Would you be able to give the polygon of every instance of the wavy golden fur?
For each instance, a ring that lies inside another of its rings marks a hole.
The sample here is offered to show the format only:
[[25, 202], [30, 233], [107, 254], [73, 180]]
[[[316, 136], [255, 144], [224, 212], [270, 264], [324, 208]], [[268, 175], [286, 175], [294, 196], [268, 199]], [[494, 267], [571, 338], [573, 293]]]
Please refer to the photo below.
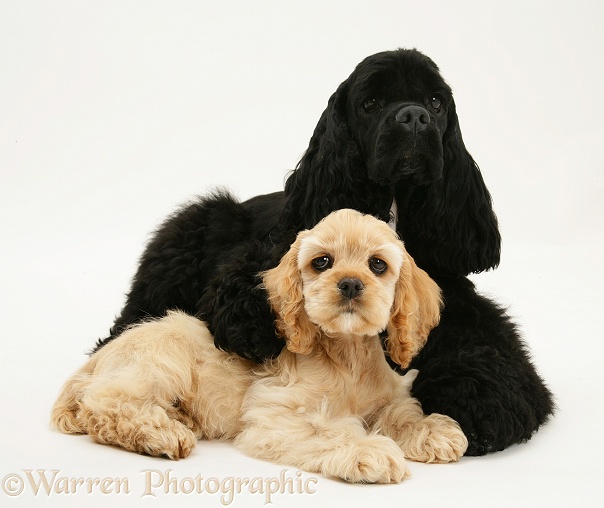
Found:
[[378, 334], [387, 328], [387, 349], [392, 359], [405, 367], [424, 344], [430, 330], [439, 322], [440, 289], [412, 260], [395, 234], [385, 223], [349, 209], [332, 213], [311, 230], [302, 232], [278, 266], [262, 274], [276, 316], [278, 329], [287, 339], [287, 346], [278, 358], [259, 367], [214, 347], [213, 338], [203, 322], [181, 312], [170, 312], [163, 318], [133, 326], [97, 352], [65, 384], [52, 410], [52, 425], [64, 433], [87, 433], [99, 442], [121, 446], [132, 451], [176, 459], [188, 456], [198, 439], [226, 439], [253, 456], [356, 482], [399, 482], [409, 473], [404, 459], [426, 462], [458, 461], [468, 444], [456, 421], [440, 414], [424, 415], [419, 402], [409, 395], [417, 370], [400, 377], [387, 364]]

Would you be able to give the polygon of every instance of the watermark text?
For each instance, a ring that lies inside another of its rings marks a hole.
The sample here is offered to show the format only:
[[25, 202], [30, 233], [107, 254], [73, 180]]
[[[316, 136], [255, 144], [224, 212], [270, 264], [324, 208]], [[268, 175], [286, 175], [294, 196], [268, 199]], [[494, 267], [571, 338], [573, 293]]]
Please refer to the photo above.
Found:
[[93, 495], [110, 496], [133, 495], [141, 497], [156, 497], [201, 495], [218, 497], [223, 506], [228, 506], [239, 496], [245, 495], [262, 496], [265, 505], [273, 504], [279, 496], [296, 495], [314, 495], [317, 490], [318, 478], [306, 476], [300, 471], [292, 472], [284, 468], [277, 477], [266, 477], [240, 478], [231, 476], [226, 478], [208, 477], [199, 474], [179, 476], [172, 470], [147, 469], [140, 471], [140, 475], [132, 479], [128, 477], [92, 477], [70, 476], [57, 469], [24, 469], [17, 473], [10, 473], [3, 476], [0, 488], [0, 495], [11, 497], [26, 496], [41, 497], [81, 495]]

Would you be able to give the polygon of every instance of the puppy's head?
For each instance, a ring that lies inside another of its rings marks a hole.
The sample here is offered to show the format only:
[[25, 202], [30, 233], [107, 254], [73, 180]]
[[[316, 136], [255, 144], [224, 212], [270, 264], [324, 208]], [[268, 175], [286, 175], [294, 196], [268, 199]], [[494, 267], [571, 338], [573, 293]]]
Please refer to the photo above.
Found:
[[425, 342], [430, 331], [438, 323], [440, 307], [440, 289], [422, 270], [418, 269], [393, 231], [384, 222], [352, 210], [339, 210], [329, 215], [312, 229], [301, 232], [288, 252], [277, 267], [264, 273], [264, 283], [277, 318], [277, 329], [286, 339], [288, 349], [296, 353], [305, 354], [313, 351], [318, 333], [371, 336], [388, 329], [388, 351], [392, 359], [401, 365], [406, 367]]

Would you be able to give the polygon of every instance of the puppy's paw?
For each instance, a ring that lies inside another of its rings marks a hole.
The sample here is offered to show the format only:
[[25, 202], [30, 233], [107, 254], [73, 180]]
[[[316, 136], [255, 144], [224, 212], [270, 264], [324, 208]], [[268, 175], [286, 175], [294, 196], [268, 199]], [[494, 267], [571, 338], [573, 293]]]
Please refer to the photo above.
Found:
[[81, 434], [86, 433], [86, 427], [85, 422], [79, 420], [73, 411], [62, 408], [55, 408], [51, 416], [51, 427], [65, 434]]
[[178, 460], [182, 458], [186, 458], [197, 443], [197, 439], [192, 431], [179, 422], [173, 421], [169, 429], [155, 429], [151, 432], [148, 432], [138, 440], [138, 451], [152, 456], [165, 457], [174, 460]]
[[444, 463], [458, 461], [465, 452], [468, 446], [468, 441], [457, 422], [449, 417], [441, 414], [431, 414], [419, 421], [415, 427], [412, 436], [405, 444], [404, 449], [405, 455], [408, 459], [419, 462], [434, 463]]
[[352, 483], [398, 483], [410, 475], [402, 450], [392, 439], [379, 435], [367, 436], [364, 443], [357, 444], [350, 451], [349, 457], [350, 463], [339, 476]]

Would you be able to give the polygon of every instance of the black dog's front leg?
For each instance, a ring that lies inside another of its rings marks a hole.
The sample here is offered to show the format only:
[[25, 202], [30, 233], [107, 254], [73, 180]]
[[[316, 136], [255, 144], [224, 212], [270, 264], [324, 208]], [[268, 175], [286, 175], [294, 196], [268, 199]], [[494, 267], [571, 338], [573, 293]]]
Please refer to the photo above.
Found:
[[555, 409], [552, 395], [532, 364], [528, 351], [516, 327], [502, 308], [476, 292], [471, 282], [463, 277], [452, 280], [439, 280], [446, 304], [439, 324], [431, 333], [426, 345], [413, 361], [411, 367], [419, 370], [419, 375], [413, 385], [412, 394], [420, 401], [425, 412], [446, 414], [457, 421], [468, 438], [469, 445], [465, 455], [483, 455], [530, 439], [533, 433], [550, 418]]
[[214, 337], [215, 345], [222, 350], [235, 353], [257, 363], [277, 356], [285, 345], [285, 341], [276, 335], [274, 324], [275, 319], [269, 304], [267, 293], [261, 286], [262, 280], [259, 273], [276, 265], [279, 260], [278, 249], [269, 249], [260, 242], [250, 242], [240, 246], [221, 263], [198, 304], [198, 316], [205, 321]]

